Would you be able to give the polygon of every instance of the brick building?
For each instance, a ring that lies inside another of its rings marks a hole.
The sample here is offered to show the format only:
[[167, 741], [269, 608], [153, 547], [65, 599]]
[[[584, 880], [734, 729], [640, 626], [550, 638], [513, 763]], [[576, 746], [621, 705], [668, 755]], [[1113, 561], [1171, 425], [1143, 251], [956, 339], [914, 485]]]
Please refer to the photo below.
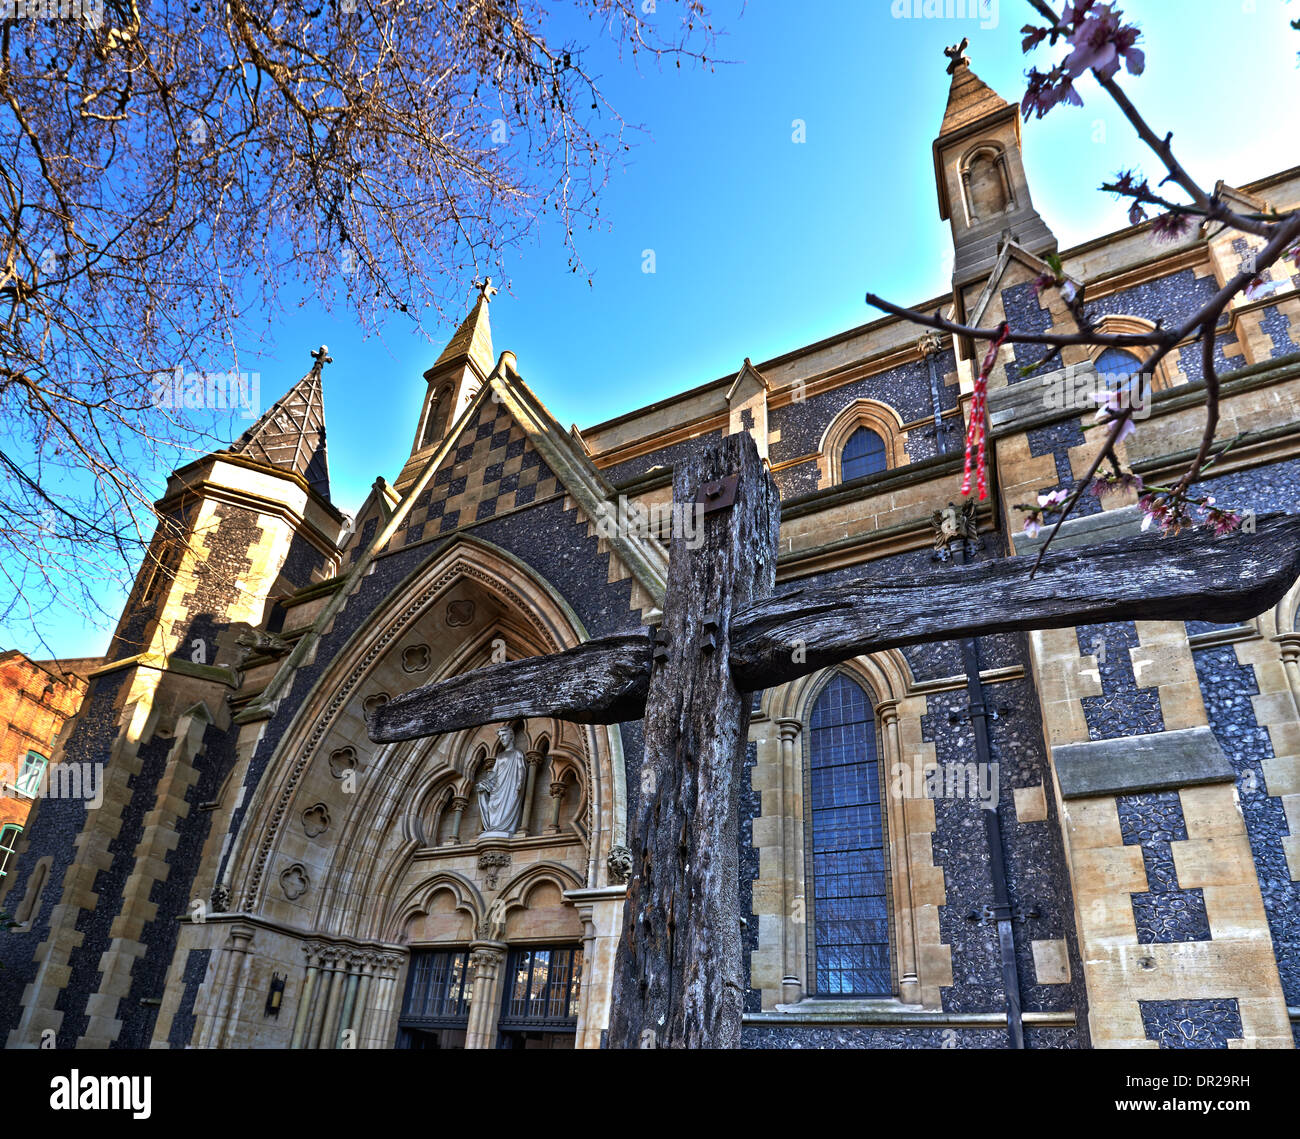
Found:
[[48, 791], [50, 778], [48, 766], [62, 727], [77, 711], [87, 688], [86, 672], [98, 664], [98, 660], [33, 661], [14, 649], [0, 653], [0, 879], [7, 871], [7, 863], [25, 825], [33, 802]]
[[[395, 693], [499, 659], [555, 650], [657, 621], [668, 554], [662, 534], [604, 524], [623, 500], [644, 509], [669, 503], [672, 465], [704, 439], [749, 430], [783, 493], [778, 586], [935, 571], [932, 517], [957, 496], [963, 428], [982, 348], [931, 336], [890, 317], [796, 348], [600, 425], [564, 430], [524, 380], [513, 352], [495, 355], [485, 294], [430, 369], [408, 462], [347, 520], [329, 501], [321, 354], [310, 372], [235, 445], [174, 472], [162, 506], [184, 538], [159, 539], [61, 750], [63, 759], [105, 764], [103, 804], [42, 800], [20, 842], [4, 905], [30, 915], [25, 930], [3, 941], [0, 1003], [9, 1045], [208, 1047], [597, 1047], [608, 1022], [611, 969], [622, 914], [628, 813], [639, 797], [640, 724], [589, 727], [545, 719], [517, 725], [515, 829], [485, 829], [482, 783], [511, 748], [491, 727], [389, 746], [369, 742], [366, 718]], [[978, 639], [973, 698], [959, 643], [877, 653], [759, 694], [754, 707], [741, 824], [747, 1046], [1005, 1047], [1019, 1019], [1027, 1047], [1293, 1047], [1300, 1000], [1300, 637], [1296, 589], [1274, 609], [1242, 625], [1148, 621]], [[955, 253], [952, 290], [915, 306], [984, 327], [1070, 328], [1059, 294], [1033, 287], [1054, 251], [1109, 330], [1147, 329], [1201, 304], [1251, 256], [1249, 240], [1203, 232], [1157, 246], [1146, 223], [1061, 251], [1024, 178], [1018, 112], [957, 60], [933, 155], [940, 214], [950, 224]], [[1244, 509], [1295, 511], [1300, 487], [1300, 280], [1274, 268], [1267, 291], [1233, 301], [1215, 340], [1225, 433], [1251, 432], [1213, 471], [1214, 494]], [[1132, 371], [1136, 357], [1068, 348], [1057, 367], [1021, 374], [1033, 349], [1006, 347], [990, 381], [992, 494], [976, 515], [981, 558], [1034, 555], [1014, 505], [1074, 479], [1090, 462], [1089, 409], [1048, 397], [1070, 376]], [[1128, 462], [1151, 482], [1187, 463], [1202, 428], [1205, 394], [1198, 349], [1183, 349], [1160, 365], [1147, 419], [1124, 445]], [[1058, 541], [1080, 545], [1139, 528], [1133, 497], [1089, 501]], [[1224, 192], [1259, 211], [1300, 204], [1300, 167]], [[1012, 901], [1009, 942], [986, 917], [1000, 888]], [[978, 765], [972, 717], [986, 713], [991, 763]]]

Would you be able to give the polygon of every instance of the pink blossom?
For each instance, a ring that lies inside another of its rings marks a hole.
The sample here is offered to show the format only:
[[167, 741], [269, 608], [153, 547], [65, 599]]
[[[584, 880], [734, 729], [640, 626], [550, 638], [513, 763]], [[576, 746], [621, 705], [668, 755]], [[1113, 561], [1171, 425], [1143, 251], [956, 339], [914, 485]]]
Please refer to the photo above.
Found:
[[[1119, 419], [1125, 403], [1132, 404], [1130, 391], [1132, 384], [1128, 386], [1093, 393], [1093, 399], [1103, 403], [1094, 416], [1096, 422], [1111, 422]], [[1136, 431], [1136, 425], [1131, 415], [1123, 419], [1113, 442], [1120, 443]], [[1121, 401], [1121, 395], [1127, 398]]]
[[1130, 208], [1128, 216], [1130, 225], [1137, 225], [1146, 219], [1147, 216], [1145, 211], [1140, 203], [1134, 202]]
[[1128, 472], [1124, 472], [1117, 476], [1113, 474], [1102, 474], [1097, 476], [1089, 487], [1089, 491], [1094, 497], [1099, 498], [1114, 492], [1131, 490], [1141, 493], [1143, 489], [1143, 481], [1141, 476]]
[[1068, 489], [1060, 488], [1047, 494], [1038, 494], [1037, 500], [1040, 507], [1049, 509], [1065, 502], [1068, 498], [1070, 493]]
[[1022, 41], [1022, 52], [1026, 53], [1034, 48], [1049, 35], [1050, 29], [1026, 24], [1021, 30], [1024, 37]]
[[1032, 538], [1037, 537], [1041, 529], [1041, 523], [1038, 514], [1031, 514], [1025, 519], [1024, 530], [1027, 535]]
[[1244, 290], [1244, 296], [1249, 300], [1272, 291], [1275, 286], [1264, 273], [1259, 273], [1247, 284]]
[[1152, 225], [1152, 234], [1158, 241], [1171, 242], [1178, 240], [1191, 230], [1194, 224], [1194, 216], [1187, 213], [1172, 212], [1161, 215], [1155, 219]]
[[1090, 69], [1094, 70], [1104, 79], [1110, 79], [1118, 69], [1122, 58], [1131, 74], [1140, 74], [1144, 68], [1144, 54], [1134, 46], [1141, 33], [1133, 25], [1121, 26], [1119, 20], [1122, 13], [1109, 4], [1089, 5], [1082, 9], [1076, 4], [1073, 10], [1074, 31], [1067, 39], [1074, 49], [1062, 64], [1071, 77], [1077, 77]]

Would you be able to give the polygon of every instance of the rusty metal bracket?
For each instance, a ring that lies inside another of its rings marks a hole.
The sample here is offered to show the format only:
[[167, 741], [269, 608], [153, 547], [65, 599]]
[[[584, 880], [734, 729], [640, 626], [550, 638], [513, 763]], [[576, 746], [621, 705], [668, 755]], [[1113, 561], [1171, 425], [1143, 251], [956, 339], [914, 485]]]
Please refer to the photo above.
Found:
[[718, 613], [710, 612], [704, 614], [702, 625], [703, 636], [701, 648], [705, 654], [710, 654], [717, 649], [717, 635], [719, 627]]
[[731, 507], [734, 503], [739, 479], [739, 474], [731, 474], [720, 479], [708, 482], [702, 485], [695, 501], [704, 505], [704, 514]]

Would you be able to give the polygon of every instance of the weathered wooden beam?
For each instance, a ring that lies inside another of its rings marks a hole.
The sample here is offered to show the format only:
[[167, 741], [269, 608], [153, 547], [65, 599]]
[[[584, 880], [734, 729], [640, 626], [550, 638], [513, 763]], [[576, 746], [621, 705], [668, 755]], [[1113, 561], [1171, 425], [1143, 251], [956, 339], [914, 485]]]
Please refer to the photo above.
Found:
[[743, 966], [739, 898], [738, 790], [743, 780], [751, 700], [737, 688], [730, 665], [728, 635], [736, 610], [769, 594], [774, 585], [780, 521], [779, 495], [750, 435], [742, 431], [700, 451], [676, 467], [673, 501], [693, 502], [702, 487], [719, 489], [725, 476], [737, 476], [734, 503], [705, 513], [700, 542], [674, 541], [663, 608], [662, 652], [651, 678], [644, 722], [644, 755], [628, 840], [633, 866], [614, 975], [608, 1043], [613, 1048], [657, 1047], [738, 1048], [743, 1006]]
[[[1258, 518], [1255, 531], [1213, 540], [1200, 531], [1165, 538], [1150, 534], [1097, 545], [1049, 552], [1033, 579], [1025, 559], [1007, 559], [911, 576], [883, 576], [847, 586], [786, 591], [736, 613], [730, 626], [731, 666], [739, 688], [749, 691], [768, 687], [862, 654], [929, 641], [1120, 620], [1200, 619], [1223, 622], [1245, 620], [1276, 604], [1300, 575], [1300, 516], [1279, 514]], [[550, 716], [587, 723], [610, 723], [642, 717], [650, 682], [651, 642], [641, 634], [595, 639], [558, 654], [493, 665], [397, 696], [372, 717], [370, 736], [379, 743], [414, 738], [517, 717]]]
[[739, 686], [752, 691], [781, 683], [859, 655], [932, 641], [1123, 620], [1203, 620], [1223, 622], [1247, 620], [1277, 603], [1300, 576], [1300, 515], [1260, 516], [1253, 533], [1240, 532], [1216, 540], [1197, 530], [1165, 538], [1154, 533], [1050, 552], [1032, 578], [1026, 559], [1005, 559], [911, 576], [886, 575], [839, 587], [787, 591], [740, 612], [732, 629], [732, 666]]
[[369, 724], [370, 738], [377, 742], [394, 742], [520, 718], [555, 716], [575, 722], [607, 724], [642, 718], [649, 684], [652, 644], [645, 634], [609, 637], [588, 641], [559, 653], [494, 664], [398, 695], [374, 713]]

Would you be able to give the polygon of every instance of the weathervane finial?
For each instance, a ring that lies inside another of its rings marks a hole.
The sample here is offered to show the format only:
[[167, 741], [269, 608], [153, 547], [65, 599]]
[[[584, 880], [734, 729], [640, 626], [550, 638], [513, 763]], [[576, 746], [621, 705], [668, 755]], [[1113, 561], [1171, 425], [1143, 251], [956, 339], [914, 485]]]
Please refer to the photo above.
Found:
[[946, 69], [948, 74], [954, 74], [958, 67], [964, 65], [969, 66], [969, 60], [965, 54], [966, 50], [969, 45], [969, 38], [964, 36], [960, 43], [944, 49], [944, 54], [950, 59]]

